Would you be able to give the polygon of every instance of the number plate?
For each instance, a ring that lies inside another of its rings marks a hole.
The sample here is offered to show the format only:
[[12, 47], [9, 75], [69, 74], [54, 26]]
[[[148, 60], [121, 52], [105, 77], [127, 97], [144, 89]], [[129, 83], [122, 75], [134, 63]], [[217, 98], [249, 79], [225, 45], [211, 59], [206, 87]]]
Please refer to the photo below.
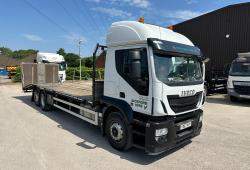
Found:
[[180, 125], [180, 130], [187, 129], [185, 128], [191, 127], [192, 123], [193, 122], [188, 122]]

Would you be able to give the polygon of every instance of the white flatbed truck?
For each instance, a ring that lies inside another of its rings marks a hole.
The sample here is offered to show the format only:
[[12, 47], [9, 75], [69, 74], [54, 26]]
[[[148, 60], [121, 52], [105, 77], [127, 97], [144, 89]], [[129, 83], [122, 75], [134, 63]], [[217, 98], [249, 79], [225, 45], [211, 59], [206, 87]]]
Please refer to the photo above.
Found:
[[199, 135], [202, 127], [202, 122], [203, 112], [201, 108], [204, 103], [204, 67], [203, 58], [199, 48], [195, 47], [189, 39], [182, 35], [174, 32], [168, 29], [153, 25], [132, 21], [123, 21], [113, 23], [107, 34], [107, 46], [97, 45], [93, 57], [94, 62], [97, 49], [106, 50], [105, 69], [104, 81], [96, 81], [95, 76], [95, 61], [93, 65], [93, 77], [92, 81], [86, 81], [58, 84], [33, 84], [32, 100], [44, 110], [50, 110], [53, 106], [99, 127], [104, 135], [106, 135], [109, 142], [113, 147], [119, 150], [127, 150], [133, 146], [143, 149], [149, 154], [158, 154], [176, 147], [185, 143], [195, 136]]
[[48, 53], [42, 52], [38, 52], [37, 55], [36, 62], [39, 63], [51, 63], [58, 64], [59, 68], [58, 73], [59, 79], [62, 83], [63, 82], [66, 80], [66, 68], [67, 66], [65, 61], [64, 56], [54, 53]]

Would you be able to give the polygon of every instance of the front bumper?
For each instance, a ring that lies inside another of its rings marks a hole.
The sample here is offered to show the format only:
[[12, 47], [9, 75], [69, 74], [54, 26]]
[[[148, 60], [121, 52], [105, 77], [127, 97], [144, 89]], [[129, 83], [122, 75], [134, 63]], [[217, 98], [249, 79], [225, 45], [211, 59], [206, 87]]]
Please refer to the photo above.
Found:
[[[203, 121], [199, 122], [200, 116], [204, 115], [202, 110], [198, 110], [191, 113], [188, 113], [184, 115], [180, 115], [175, 117], [169, 117], [168, 120], [164, 121], [149, 121], [147, 124], [145, 138], [145, 151], [149, 154], [159, 154], [165, 151], [172, 149], [181, 145], [185, 143], [195, 136], [199, 135], [202, 127], [202, 122]], [[157, 141], [155, 137], [155, 133], [156, 129], [160, 129], [162, 128], [168, 128], [168, 132], [166, 136], [163, 136]], [[191, 127], [190, 127], [180, 130], [180, 126], [187, 122], [191, 122]]]
[[236, 92], [235, 91], [233, 88], [229, 88], [231, 89], [228, 88], [227, 92], [228, 90], [228, 95], [231, 96], [233, 96], [239, 98], [250, 99], [250, 95], [243, 95], [239, 94]]

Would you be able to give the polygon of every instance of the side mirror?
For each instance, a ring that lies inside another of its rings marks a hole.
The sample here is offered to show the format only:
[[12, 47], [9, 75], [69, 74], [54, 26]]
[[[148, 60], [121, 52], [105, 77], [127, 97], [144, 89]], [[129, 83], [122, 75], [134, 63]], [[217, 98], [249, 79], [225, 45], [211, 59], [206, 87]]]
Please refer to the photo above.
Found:
[[224, 67], [224, 74], [227, 75], [228, 75], [230, 70], [231, 64], [226, 64]]
[[140, 50], [132, 50], [130, 51], [129, 52], [129, 61], [130, 65], [129, 63], [130, 76], [135, 79], [140, 79], [141, 77], [141, 55]]
[[210, 58], [206, 58], [202, 61], [205, 63], [209, 62], [210, 60]]

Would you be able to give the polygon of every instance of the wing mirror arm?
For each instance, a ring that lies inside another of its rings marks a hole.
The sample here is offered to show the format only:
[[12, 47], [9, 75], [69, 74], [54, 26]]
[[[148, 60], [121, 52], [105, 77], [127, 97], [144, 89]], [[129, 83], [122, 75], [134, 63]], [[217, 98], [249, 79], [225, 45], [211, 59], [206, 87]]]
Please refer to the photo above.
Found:
[[201, 61], [204, 63], [206, 63], [210, 61], [210, 58], [205, 58]]

